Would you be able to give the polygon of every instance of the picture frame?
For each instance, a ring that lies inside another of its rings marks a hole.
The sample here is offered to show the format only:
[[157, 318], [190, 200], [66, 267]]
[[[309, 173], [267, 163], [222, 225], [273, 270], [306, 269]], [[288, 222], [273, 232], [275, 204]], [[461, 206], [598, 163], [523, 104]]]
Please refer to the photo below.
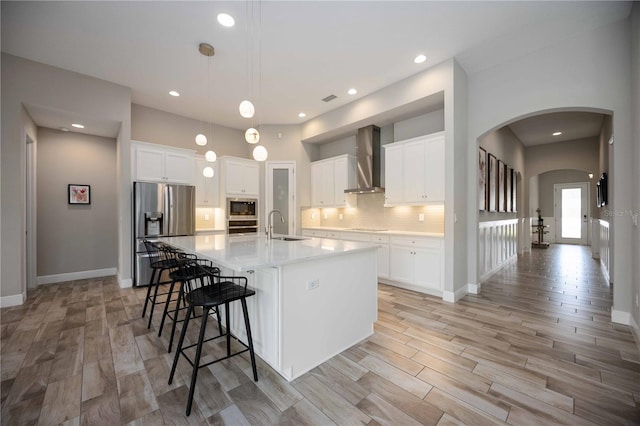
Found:
[[79, 204], [83, 205], [87, 205], [91, 204], [90, 185], [82, 184], [68, 184], [68, 204], [73, 205]]
[[484, 212], [487, 208], [487, 178], [488, 174], [487, 165], [487, 152], [483, 148], [479, 148], [478, 153], [479, 153], [478, 160], [478, 194], [479, 210]]
[[505, 166], [505, 190], [506, 200], [505, 212], [513, 212], [512, 200], [513, 174], [513, 170], [511, 167]]
[[519, 179], [520, 173], [514, 170], [512, 170], [512, 189], [511, 187], [512, 193], [512, 207], [511, 212], [517, 213], [517, 184]]
[[498, 212], [507, 212], [506, 207], [505, 184], [505, 164], [502, 160], [498, 160], [497, 171], [497, 192]]
[[490, 212], [496, 212], [498, 207], [497, 192], [498, 173], [497, 168], [497, 160], [495, 156], [489, 153], [488, 156], [488, 200], [487, 198], [488, 210]]

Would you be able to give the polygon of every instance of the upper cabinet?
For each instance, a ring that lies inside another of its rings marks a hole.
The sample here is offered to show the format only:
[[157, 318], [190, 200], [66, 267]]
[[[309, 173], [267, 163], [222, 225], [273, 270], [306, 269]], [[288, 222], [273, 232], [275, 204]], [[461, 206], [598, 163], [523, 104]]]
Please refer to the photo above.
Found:
[[385, 146], [385, 191], [386, 205], [412, 205], [436, 202], [444, 203], [445, 156], [444, 131], [386, 145]]
[[311, 203], [313, 207], [344, 207], [349, 205], [347, 197], [343, 190], [352, 188], [356, 186], [356, 166], [355, 157], [347, 154], [311, 163]]
[[246, 159], [229, 157], [222, 157], [222, 161], [224, 165], [224, 186], [226, 195], [248, 196], [259, 197], [259, 164], [255, 161]]
[[[220, 207], [219, 186], [220, 179], [219, 174], [219, 162], [206, 162], [205, 157], [197, 154], [194, 161], [195, 166], [194, 171], [196, 191], [196, 206], [201, 207]], [[202, 172], [205, 167], [210, 166], [214, 171], [214, 176], [210, 178], [204, 176]]]
[[132, 163], [133, 167], [132, 174], [133, 180], [138, 181], [144, 181], [168, 183], [189, 184], [193, 184], [194, 151], [187, 150], [142, 142], [132, 141], [131, 147], [132, 151]]

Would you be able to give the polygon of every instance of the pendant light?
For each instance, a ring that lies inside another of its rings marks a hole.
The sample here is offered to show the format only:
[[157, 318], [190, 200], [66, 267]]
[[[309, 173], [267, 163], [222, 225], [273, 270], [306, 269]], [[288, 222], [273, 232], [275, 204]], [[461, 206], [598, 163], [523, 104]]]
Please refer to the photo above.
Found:
[[210, 178], [214, 177], [214, 171], [212, 167], [208, 166], [207, 166], [203, 169], [203, 173], [204, 177]]
[[[210, 67], [211, 57], [213, 57], [215, 53], [213, 46], [207, 43], [200, 43], [198, 49], [201, 55], [207, 57], [207, 105], [210, 105], [210, 83], [211, 79], [210, 74]], [[216, 153], [212, 150], [208, 150], [205, 155], [205, 160], [208, 162], [215, 162], [217, 158]], [[207, 144], [207, 137], [203, 134], [198, 134], [195, 139], [197, 145], [204, 146]], [[214, 176], [214, 171], [212, 167], [206, 165], [202, 172], [204, 177], [211, 178]], [[207, 122], [209, 129], [209, 134], [211, 137], [212, 131], [212, 125], [210, 121]]]
[[239, 107], [239, 111], [241, 116], [245, 118], [251, 118], [254, 116], [255, 112], [255, 108], [252, 102], [248, 100], [244, 100], [240, 103]]
[[259, 142], [260, 136], [258, 130], [257, 131], [254, 127], [248, 129], [245, 133], [245, 139], [248, 143], [253, 144], [255, 144]]
[[253, 150], [253, 156], [254, 160], [259, 161], [263, 161], [267, 160], [268, 156], [268, 153], [265, 147], [261, 145], [257, 145]]

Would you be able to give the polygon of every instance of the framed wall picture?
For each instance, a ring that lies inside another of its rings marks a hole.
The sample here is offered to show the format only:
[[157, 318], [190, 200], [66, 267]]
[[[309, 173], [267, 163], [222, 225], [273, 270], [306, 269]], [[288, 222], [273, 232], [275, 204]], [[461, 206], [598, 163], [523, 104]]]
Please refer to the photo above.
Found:
[[505, 184], [505, 163], [498, 159], [498, 175], [497, 190], [498, 212], [506, 212], [506, 207]]
[[497, 161], [496, 157], [491, 154], [488, 154], [488, 190], [487, 207], [488, 211], [492, 212], [496, 212], [498, 207], [497, 200], [497, 186], [498, 178]]
[[512, 203], [511, 208], [512, 206], [511, 212], [517, 212], [517, 185], [519, 177], [519, 172], [512, 170], [512, 185], [511, 189], [512, 195]]
[[505, 178], [505, 183], [506, 205], [506, 212], [512, 212], [512, 201], [513, 203], [512, 196], [513, 174], [513, 169], [507, 166], [506, 165], [505, 171], [506, 169]]
[[487, 153], [483, 148], [479, 148], [478, 153], [478, 194], [479, 210], [484, 212], [487, 208]]
[[90, 204], [90, 185], [76, 184], [68, 184], [68, 204], [83, 204], [87, 205]]

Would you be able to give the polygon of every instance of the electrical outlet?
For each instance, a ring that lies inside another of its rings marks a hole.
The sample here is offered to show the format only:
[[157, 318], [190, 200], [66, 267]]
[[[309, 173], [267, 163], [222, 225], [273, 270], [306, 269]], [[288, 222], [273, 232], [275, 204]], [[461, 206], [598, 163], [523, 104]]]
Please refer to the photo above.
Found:
[[424, 222], [425, 218], [424, 220], [424, 213], [419, 213], [418, 216], [418, 221], [420, 222]]
[[316, 216], [315, 213], [312, 213], [311, 215], [311, 219], [315, 219]]
[[324, 213], [324, 218], [325, 220], [328, 219], [328, 214], [326, 213]]
[[339, 214], [339, 220], [343, 220], [343, 214]]
[[312, 279], [314, 280], [307, 281], [307, 290], [313, 290], [318, 288], [319, 286], [319, 279]]
[[205, 221], [209, 221], [209, 214], [204, 214], [204, 219]]

